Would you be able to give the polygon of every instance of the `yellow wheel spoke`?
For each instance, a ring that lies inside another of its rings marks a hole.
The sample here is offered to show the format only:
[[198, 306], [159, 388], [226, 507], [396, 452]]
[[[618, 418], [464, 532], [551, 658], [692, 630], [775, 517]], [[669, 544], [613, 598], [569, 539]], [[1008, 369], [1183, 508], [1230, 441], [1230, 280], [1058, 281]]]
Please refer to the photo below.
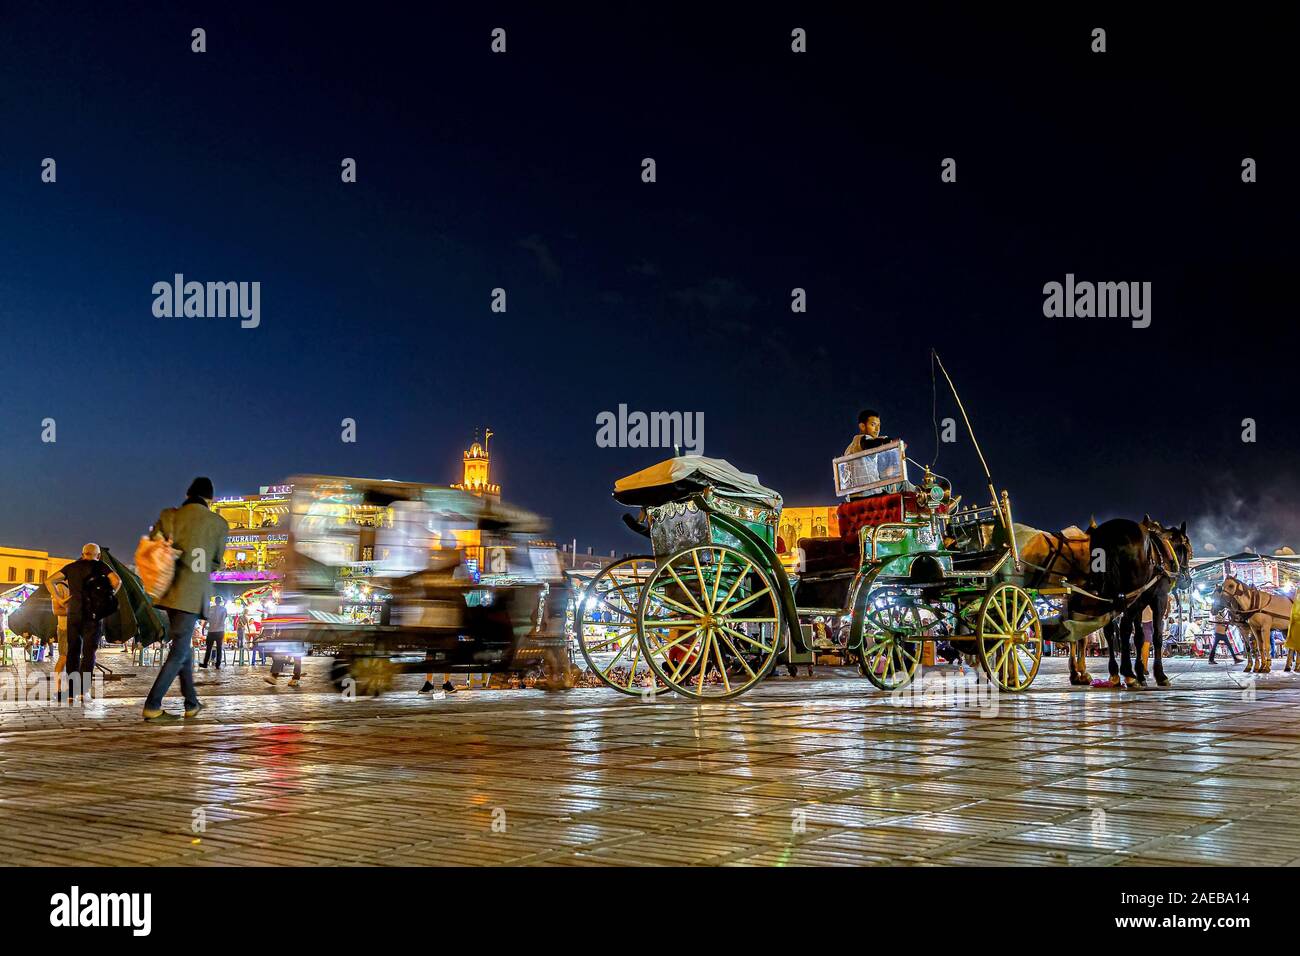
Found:
[[729, 612], [728, 604], [737, 589], [747, 576], [753, 565], [748, 559], [745, 559], [745, 567], [738, 575], [725, 596], [720, 603], [714, 605], [720, 614]]
[[710, 608], [717, 608], [717, 604], [718, 593], [724, 573], [724, 564], [720, 561], [715, 564], [715, 574], [713, 591], [710, 600]]
[[678, 637], [670, 640], [666, 640], [653, 650], [661, 657], [669, 650], [679, 645], [693, 634], [702, 629], [703, 624], [698, 624]]
[[765, 653], [769, 653], [775, 648], [775, 642], [771, 645], [755, 640], [746, 634], [736, 629], [730, 627], [725, 625], [721, 625], [722, 629], [729, 632], [738, 638], [753, 646], [758, 648]]
[[698, 550], [692, 550], [691, 555], [696, 573], [696, 579], [705, 611], [711, 612], [713, 608], [708, 595], [708, 588], [704, 576], [703, 570], [700, 564]]
[[597, 643], [591, 643], [587, 644], [588, 650], [593, 651], [602, 649], [612, 644], [616, 643], [625, 637], [635, 633], [635, 627], [620, 628], [611, 638], [607, 634], [608, 639]]
[[[685, 668], [688, 673], [689, 669], [687, 666], [695, 655], [695, 650], [699, 643], [698, 637], [692, 644], [689, 650], [685, 652], [681, 660], [677, 664], [670, 680], [675, 683], [681, 676]], [[702, 630], [702, 626], [694, 628], [675, 643], [679, 643], [694, 634], [698, 633]]]
[[749, 665], [743, 656], [727, 636], [726, 632], [731, 629], [723, 627], [719, 632], [719, 636], [726, 644], [736, 658], [749, 674], [751, 681], [757, 679], [757, 674]]
[[[665, 565], [668, 572], [681, 589], [683, 594], [692, 603], [694, 612], [701, 615], [705, 613], [704, 609], [698, 605], [686, 584], [681, 579], [671, 564]], [[668, 600], [661, 592], [658, 596], [661, 600]], [[679, 603], [677, 607], [682, 607]]]
[[713, 648], [718, 666], [723, 682], [725, 693], [731, 693], [731, 686], [727, 674], [727, 670], [723, 658], [720, 644], [717, 640], [713, 640]]
[[634, 650], [632, 662], [629, 671], [627, 685], [627, 689], [631, 689], [635, 680], [637, 664], [639, 664], [640, 646], [638, 641]]
[[706, 629], [704, 636], [704, 648], [699, 659], [699, 673], [697, 681], [697, 693], [702, 696], [705, 677], [707, 672], [708, 660], [709, 651], [712, 643], [712, 629]]
[[729, 617], [733, 613], [741, 608], [746, 606], [764, 595], [771, 593], [771, 586], [765, 586], [765, 587], [725, 610], [725, 615]]
[[[690, 619], [695, 620], [702, 616], [703, 612], [686, 606], [669, 597], [665, 594], [661, 592], [654, 593], [655, 600], [668, 604], [690, 617]], [[649, 618], [646, 623], [653, 623]]]

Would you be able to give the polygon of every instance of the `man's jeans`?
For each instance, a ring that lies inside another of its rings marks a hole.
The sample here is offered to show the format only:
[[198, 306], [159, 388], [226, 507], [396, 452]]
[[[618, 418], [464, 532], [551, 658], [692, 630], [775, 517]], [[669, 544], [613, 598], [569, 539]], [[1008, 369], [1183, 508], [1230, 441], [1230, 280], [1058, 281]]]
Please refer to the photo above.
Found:
[[163, 699], [174, 681], [179, 676], [186, 709], [192, 709], [200, 704], [195, 689], [193, 674], [193, 632], [199, 614], [165, 609], [169, 619], [168, 635], [172, 643], [171, 649], [148, 695], [145, 706], [147, 710], [161, 710]]
[[222, 665], [225, 634], [221, 632], [215, 633], [209, 632], [206, 640], [205, 653], [202, 665], [206, 668], [215, 654], [215, 663], [218, 668]]
[[[272, 677], [278, 677], [288, 660], [287, 657], [280, 655], [273, 655], [272, 660], [270, 673]], [[294, 664], [293, 679], [300, 679], [302, 672], [302, 660], [301, 656], [295, 656], [292, 658]]]

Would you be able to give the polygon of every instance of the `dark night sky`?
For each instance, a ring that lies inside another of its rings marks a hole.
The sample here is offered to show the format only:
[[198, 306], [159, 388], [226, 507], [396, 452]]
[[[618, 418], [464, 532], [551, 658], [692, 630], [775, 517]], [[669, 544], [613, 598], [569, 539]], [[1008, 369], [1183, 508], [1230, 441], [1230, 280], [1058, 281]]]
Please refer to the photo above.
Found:
[[[1139, 23], [1096, 7], [1049, 16], [927, 10], [910, 19], [797, 5], [757, 14], [746, 6], [595, 5], [549, 16], [495, 4], [416, 13], [404, 5], [262, 10], [263, 4], [27, 4], [0, 5], [0, 315], [5, 333], [0, 431], [0, 544], [70, 553], [88, 538], [125, 550], [197, 472], [212, 475], [219, 494], [245, 493], [303, 470], [450, 482], [475, 425], [489, 425], [505, 497], [553, 518], [555, 537], [622, 551], [639, 547], [608, 496], [614, 479], [665, 456], [657, 451], [596, 448], [595, 414], [618, 407], [705, 413], [705, 452], [756, 473], [794, 504], [831, 503], [829, 463], [852, 435], [858, 408], [874, 404], [922, 460], [934, 453], [928, 349], [938, 347], [963, 394], [998, 481], [1011, 489], [1019, 519], [1048, 528], [1116, 515], [1193, 519], [1196, 545], [1300, 546], [1292, 376], [1297, 354], [1294, 12]], [[1082, 279], [1152, 281], [1153, 325], [1043, 318], [1041, 286], [1070, 272]], [[262, 327], [242, 331], [236, 319], [154, 318], [151, 285], [178, 272], [194, 279], [262, 281]], [[976, 460], [964, 440], [938, 460], [968, 498], [982, 497]], [[809, 30], [809, 54], [789, 52], [791, 27]], [[509, 30], [506, 56], [488, 52], [493, 26]], [[1108, 28], [1108, 53], [1088, 52], [1092, 27]], [[808, 289], [808, 315], [789, 312], [792, 287]], [[342, 157], [358, 159], [359, 183], [339, 182]], [[1241, 157], [1259, 161], [1259, 183], [1240, 182]], [[508, 289], [508, 314], [489, 313], [494, 286]], [[189, 52], [193, 26], [207, 28], [208, 53]], [[957, 158], [958, 183], [941, 184], [939, 161]], [[338, 440], [343, 416], [358, 420], [358, 443]], [[658, 160], [658, 183], [639, 181], [644, 156]], [[57, 159], [58, 183], [40, 183], [40, 161]], [[1259, 442], [1241, 443], [1242, 418], [1258, 420]], [[43, 418], [57, 420], [57, 443], [39, 441]]]

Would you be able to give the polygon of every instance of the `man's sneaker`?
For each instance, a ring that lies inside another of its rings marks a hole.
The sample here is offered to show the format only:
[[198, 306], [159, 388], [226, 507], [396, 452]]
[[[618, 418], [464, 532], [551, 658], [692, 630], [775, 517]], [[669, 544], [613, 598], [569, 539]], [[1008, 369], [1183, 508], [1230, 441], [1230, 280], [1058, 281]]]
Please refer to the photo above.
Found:
[[205, 705], [200, 702], [192, 708], [186, 708], [183, 715], [187, 718], [190, 718], [198, 716], [205, 706]]
[[293, 687], [298, 687], [300, 684], [300, 678], [296, 677], [292, 677], [288, 682], [288, 686]]
[[442, 686], [442, 690], [448, 693], [455, 693], [457, 689], [449, 680], [444, 682]]
[[269, 674], [263, 677], [264, 682], [272, 686], [277, 686], [277, 677]]
[[431, 692], [435, 689], [435, 685], [431, 682], [426, 680], [423, 685], [417, 693], [426, 694]]
[[173, 722], [180, 719], [177, 715], [161, 709], [154, 711], [146, 709], [143, 712], [143, 718], [146, 722], [161, 723]]

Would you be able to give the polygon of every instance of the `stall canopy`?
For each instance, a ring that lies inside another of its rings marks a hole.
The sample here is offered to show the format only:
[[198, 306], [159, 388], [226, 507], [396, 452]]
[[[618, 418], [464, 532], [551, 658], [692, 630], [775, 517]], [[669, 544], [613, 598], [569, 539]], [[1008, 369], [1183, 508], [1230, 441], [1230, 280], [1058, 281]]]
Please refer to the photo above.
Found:
[[779, 510], [783, 500], [779, 493], [762, 485], [756, 475], [740, 471], [725, 460], [689, 455], [667, 459], [615, 482], [614, 498], [622, 504], [637, 506], [654, 506], [711, 488], [717, 494], [759, 503], [766, 507]]
[[1193, 560], [1192, 577], [1197, 584], [1219, 583], [1230, 573], [1252, 586], [1275, 590], [1293, 590], [1300, 581], [1300, 555], [1290, 554], [1261, 554], [1251, 551], [1244, 551], [1233, 555]]

